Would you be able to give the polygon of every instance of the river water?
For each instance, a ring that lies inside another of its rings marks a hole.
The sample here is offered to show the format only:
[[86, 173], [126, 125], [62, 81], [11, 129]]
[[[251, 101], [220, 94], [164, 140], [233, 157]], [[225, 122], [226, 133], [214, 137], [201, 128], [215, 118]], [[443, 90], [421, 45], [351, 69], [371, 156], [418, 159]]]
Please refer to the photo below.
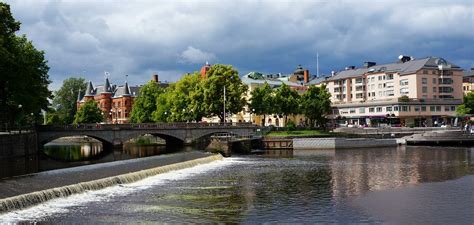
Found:
[[82, 223], [86, 224], [109, 223], [163, 222], [176, 223], [266, 223], [363, 223], [418, 224], [472, 224], [474, 220], [472, 210], [474, 206], [474, 150], [469, 148], [449, 147], [402, 146], [397, 148], [361, 149], [329, 151], [308, 151], [303, 154], [294, 154], [290, 152], [275, 152], [266, 155], [240, 156], [227, 158], [221, 161], [151, 177], [135, 183], [90, 192], [52, 201], [29, 209], [0, 215], [0, 221], [9, 222]]

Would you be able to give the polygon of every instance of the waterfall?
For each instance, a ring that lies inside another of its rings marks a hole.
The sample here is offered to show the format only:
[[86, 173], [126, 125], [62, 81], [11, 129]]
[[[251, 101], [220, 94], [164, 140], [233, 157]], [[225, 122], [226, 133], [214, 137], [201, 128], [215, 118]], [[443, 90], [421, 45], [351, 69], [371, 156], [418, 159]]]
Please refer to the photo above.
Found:
[[52, 199], [66, 197], [74, 194], [78, 194], [87, 191], [97, 190], [120, 184], [125, 184], [135, 182], [143, 179], [152, 176], [176, 170], [188, 168], [202, 164], [209, 163], [216, 160], [222, 160], [223, 158], [221, 154], [211, 156], [173, 164], [134, 172], [105, 178], [91, 181], [44, 190], [20, 195], [3, 199], [0, 199], [0, 214], [10, 211], [22, 209], [42, 203]]

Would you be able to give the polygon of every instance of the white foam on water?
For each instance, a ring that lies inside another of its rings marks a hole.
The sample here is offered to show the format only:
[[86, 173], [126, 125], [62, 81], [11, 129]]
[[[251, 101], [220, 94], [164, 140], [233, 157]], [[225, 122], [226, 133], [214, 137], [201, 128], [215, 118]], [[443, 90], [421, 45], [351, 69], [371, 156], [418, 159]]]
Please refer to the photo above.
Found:
[[184, 169], [171, 171], [166, 173], [155, 175], [133, 183], [114, 186], [100, 190], [92, 191], [87, 191], [83, 193], [73, 195], [63, 198], [57, 198], [29, 208], [21, 210], [9, 212], [4, 214], [0, 214], [0, 223], [17, 223], [23, 221], [41, 221], [45, 217], [51, 216], [55, 214], [61, 214], [69, 212], [69, 207], [85, 205], [92, 202], [107, 201], [111, 198], [128, 195], [139, 190], [143, 190], [155, 186], [165, 184], [171, 181], [182, 180], [190, 177], [194, 175], [208, 172], [235, 164], [246, 163], [245, 160], [238, 158], [225, 158], [222, 160], [216, 161]]

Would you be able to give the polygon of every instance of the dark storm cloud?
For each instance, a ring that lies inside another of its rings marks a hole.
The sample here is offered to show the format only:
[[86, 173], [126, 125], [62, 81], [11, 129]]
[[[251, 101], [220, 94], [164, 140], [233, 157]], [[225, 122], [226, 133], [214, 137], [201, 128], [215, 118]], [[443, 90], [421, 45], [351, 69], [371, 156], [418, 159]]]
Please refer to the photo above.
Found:
[[84, 73], [86, 78], [98, 83], [103, 81], [103, 71], [109, 71], [114, 82], [123, 82], [127, 73], [130, 83], [145, 83], [153, 72], [158, 72], [163, 80], [175, 81], [184, 73], [198, 70], [204, 62], [232, 64], [242, 73], [253, 71], [290, 73], [299, 63], [308, 68], [315, 74], [316, 55], [319, 51], [321, 72], [328, 73], [332, 70], [338, 70], [347, 65], [359, 66], [367, 60], [385, 63], [394, 61], [399, 54], [408, 54], [416, 57], [441, 56], [467, 69], [474, 66], [473, 59], [474, 41], [473, 2], [468, 1], [356, 1], [159, 1], [10, 1], [15, 18], [22, 22], [21, 33], [27, 35], [39, 49], [45, 50], [51, 68], [50, 75], [53, 81], [53, 88], [57, 88], [65, 77]]

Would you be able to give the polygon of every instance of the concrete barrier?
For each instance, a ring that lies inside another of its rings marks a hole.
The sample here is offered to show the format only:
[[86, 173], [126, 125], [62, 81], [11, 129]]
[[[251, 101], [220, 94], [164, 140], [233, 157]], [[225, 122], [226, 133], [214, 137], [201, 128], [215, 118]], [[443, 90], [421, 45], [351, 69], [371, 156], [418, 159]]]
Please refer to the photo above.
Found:
[[349, 139], [343, 138], [294, 138], [293, 141], [293, 148], [296, 149], [336, 149], [359, 148], [386, 147], [398, 146], [397, 139], [381, 139], [359, 138], [353, 138]]

